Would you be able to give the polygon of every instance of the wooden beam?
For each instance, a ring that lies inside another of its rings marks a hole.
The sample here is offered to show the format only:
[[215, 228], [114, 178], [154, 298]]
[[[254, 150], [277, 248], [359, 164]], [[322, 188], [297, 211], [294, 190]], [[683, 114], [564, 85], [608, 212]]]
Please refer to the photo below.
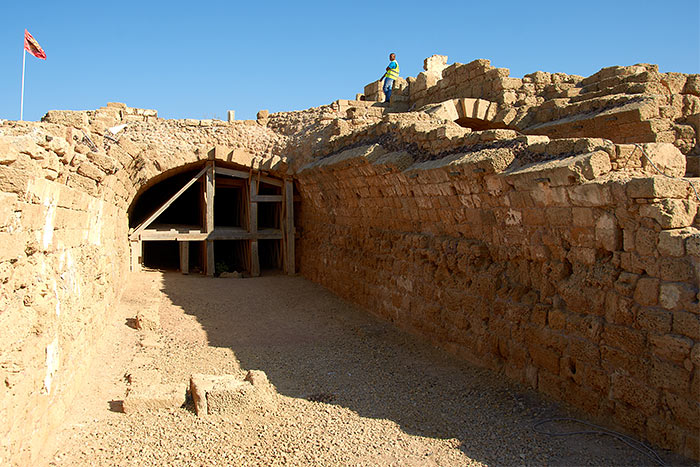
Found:
[[142, 240], [131, 240], [130, 243], [130, 270], [136, 272], [141, 270]]
[[211, 233], [214, 229], [214, 201], [215, 187], [214, 166], [214, 162], [208, 162], [205, 178], [205, 218], [204, 229], [207, 233]]
[[247, 179], [250, 177], [248, 172], [220, 167], [216, 167], [215, 170], [216, 174], [239, 178]]
[[285, 244], [285, 262], [288, 276], [295, 274], [295, 242], [294, 219], [294, 207], [293, 203], [294, 199], [293, 188], [293, 180], [285, 180], [285, 223], [284, 228], [286, 241]]
[[180, 269], [182, 274], [189, 274], [189, 241], [179, 241], [180, 265]]
[[146, 228], [192, 185], [209, 169], [205, 167], [199, 172], [175, 194], [134, 230], [130, 237], [133, 241], [138, 238], [138, 234]]
[[284, 182], [281, 180], [264, 176], [263, 175], [260, 179], [261, 182], [268, 184], [279, 187], [282, 187]]
[[[226, 168], [220, 167], [216, 167], [216, 174], [233, 177], [246, 179], [250, 178], [251, 173], [240, 170]], [[280, 187], [283, 186], [283, 181], [278, 179], [273, 178], [264, 176], [260, 176], [260, 181], [271, 185]]]
[[214, 240], [205, 240], [206, 260], [206, 276], [213, 276], [215, 272], [214, 249]]
[[269, 239], [282, 239], [283, 235], [282, 231], [278, 229], [265, 229], [259, 230], [254, 234], [249, 232], [243, 231], [228, 230], [224, 228], [220, 229], [216, 229], [209, 237], [209, 239], [218, 240], [244, 240], [248, 239], [252, 240]]
[[256, 239], [250, 241], [251, 253], [251, 277], [258, 277], [260, 274], [259, 258], [258, 245], [258, 240]]
[[217, 240], [245, 240], [268, 239], [283, 239], [283, 231], [278, 229], [265, 229], [259, 230], [254, 234], [239, 228], [232, 228], [220, 227], [209, 233], [194, 230], [180, 231], [174, 229], [168, 230], [162, 230], [146, 229], [140, 235], [141, 240], [146, 241], [194, 241]]
[[252, 178], [249, 180], [250, 190], [250, 207], [249, 232], [252, 238], [250, 242], [251, 261], [250, 268], [251, 276], [256, 277], [260, 275], [259, 257], [258, 250], [258, 241], [256, 237], [258, 229], [258, 207], [257, 203], [253, 201], [257, 195], [257, 184]]
[[257, 195], [251, 200], [254, 202], [282, 202], [283, 200], [283, 196], [281, 195]]

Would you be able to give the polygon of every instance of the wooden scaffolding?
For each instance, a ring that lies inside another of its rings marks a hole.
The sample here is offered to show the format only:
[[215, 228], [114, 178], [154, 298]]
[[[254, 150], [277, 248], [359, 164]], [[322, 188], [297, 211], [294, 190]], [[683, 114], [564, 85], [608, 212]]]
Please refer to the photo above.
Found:
[[[295, 261], [294, 242], [295, 236], [293, 204], [294, 198], [292, 178], [281, 179], [272, 177], [251, 169], [247, 171], [215, 166], [215, 161], [209, 160], [203, 168], [144, 221], [129, 233], [131, 263], [131, 270], [140, 270], [143, 259], [143, 243], [147, 241], [177, 241], [179, 245], [179, 258], [180, 270], [185, 274], [189, 273], [189, 246], [192, 241], [203, 242], [204, 252], [203, 266], [206, 275], [211, 276], [215, 274], [215, 261], [214, 240], [240, 240], [248, 242], [246, 261], [251, 276], [260, 276], [259, 240], [281, 240], [283, 270], [288, 274], [295, 274]], [[215, 226], [214, 211], [214, 201], [216, 175], [233, 179], [230, 184], [243, 187], [246, 194], [243, 204], [244, 210], [244, 227], [229, 227]], [[177, 225], [158, 225], [153, 222], [189, 188], [203, 177], [204, 182], [200, 197], [202, 207], [203, 227], [197, 227]], [[280, 203], [279, 216], [279, 229], [271, 228], [258, 229], [258, 209], [259, 203]], [[259, 194], [261, 182], [280, 188], [281, 194], [271, 195]]]

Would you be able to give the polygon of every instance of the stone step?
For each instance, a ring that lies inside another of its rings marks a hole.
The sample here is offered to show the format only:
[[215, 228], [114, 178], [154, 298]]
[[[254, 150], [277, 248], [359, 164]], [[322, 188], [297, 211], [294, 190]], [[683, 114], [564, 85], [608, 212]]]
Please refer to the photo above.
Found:
[[237, 413], [247, 408], [268, 406], [274, 403], [275, 388], [269, 382], [264, 372], [258, 370], [248, 371], [244, 380], [235, 375], [214, 375], [192, 374], [190, 381], [190, 389], [195, 405], [197, 415], [202, 416], [212, 414]]
[[178, 408], [182, 406], [185, 402], [186, 396], [186, 386], [181, 383], [173, 383], [169, 384], [157, 383], [151, 384], [139, 383], [130, 387], [123, 402], [123, 412], [128, 414], [142, 411], [153, 410], [164, 410]]

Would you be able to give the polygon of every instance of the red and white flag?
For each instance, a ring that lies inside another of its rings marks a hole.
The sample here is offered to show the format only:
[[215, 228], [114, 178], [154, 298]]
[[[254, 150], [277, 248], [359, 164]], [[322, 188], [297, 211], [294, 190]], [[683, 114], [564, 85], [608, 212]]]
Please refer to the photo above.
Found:
[[46, 55], [44, 51], [39, 44], [25, 28], [24, 43], [24, 49], [34, 56], [40, 59], [46, 59]]

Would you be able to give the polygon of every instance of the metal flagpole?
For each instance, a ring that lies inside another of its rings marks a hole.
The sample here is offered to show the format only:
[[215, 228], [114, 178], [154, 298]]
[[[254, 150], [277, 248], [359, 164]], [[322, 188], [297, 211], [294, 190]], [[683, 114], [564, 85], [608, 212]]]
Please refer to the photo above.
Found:
[[23, 109], [24, 87], [25, 66], [26, 60], [26, 49], [27, 48], [23, 49], [23, 66], [22, 75], [21, 96], [21, 104], [20, 117], [20, 121], [24, 120], [23, 119]]

